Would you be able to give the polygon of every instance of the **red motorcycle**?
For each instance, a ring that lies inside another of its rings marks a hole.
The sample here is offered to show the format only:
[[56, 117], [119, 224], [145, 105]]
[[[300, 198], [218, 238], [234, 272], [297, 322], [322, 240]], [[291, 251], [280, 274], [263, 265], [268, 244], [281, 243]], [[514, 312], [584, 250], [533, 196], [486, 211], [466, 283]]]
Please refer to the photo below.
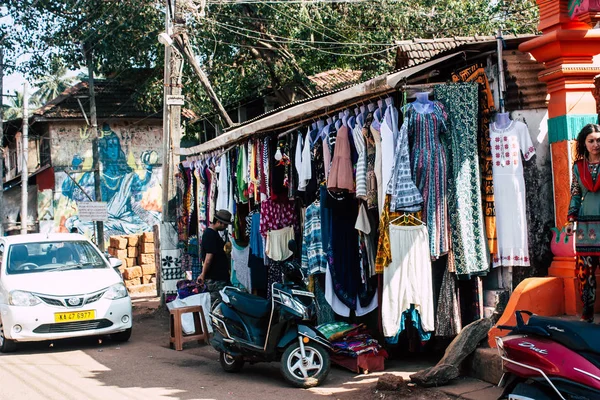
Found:
[[[548, 399], [575, 400], [600, 400], [600, 326], [585, 322], [564, 320], [557, 318], [537, 316], [528, 311], [516, 311], [516, 326], [498, 326], [498, 328], [512, 330], [507, 337], [496, 337], [497, 347], [503, 361], [504, 373], [499, 385], [505, 388], [500, 398], [512, 400], [544, 400]], [[523, 314], [529, 316], [528, 323], [524, 323]]]

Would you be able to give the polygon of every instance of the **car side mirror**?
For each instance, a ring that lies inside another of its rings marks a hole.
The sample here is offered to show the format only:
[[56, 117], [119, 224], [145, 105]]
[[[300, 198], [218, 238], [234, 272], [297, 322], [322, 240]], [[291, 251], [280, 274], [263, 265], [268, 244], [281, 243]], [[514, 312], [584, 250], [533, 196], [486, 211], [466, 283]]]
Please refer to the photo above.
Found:
[[118, 268], [122, 266], [123, 264], [122, 260], [118, 259], [119, 258], [110, 257], [108, 260], [112, 268]]

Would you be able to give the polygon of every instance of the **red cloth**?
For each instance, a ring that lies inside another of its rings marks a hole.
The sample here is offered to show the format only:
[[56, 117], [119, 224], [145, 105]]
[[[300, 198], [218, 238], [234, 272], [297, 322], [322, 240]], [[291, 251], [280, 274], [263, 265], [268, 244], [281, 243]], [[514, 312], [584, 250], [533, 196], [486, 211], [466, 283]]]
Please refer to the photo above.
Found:
[[339, 355], [331, 354], [331, 360], [332, 362], [356, 373], [361, 373], [361, 371], [375, 372], [384, 371], [384, 362], [388, 355], [386, 351], [382, 349], [376, 354], [363, 354], [359, 355], [355, 358]]

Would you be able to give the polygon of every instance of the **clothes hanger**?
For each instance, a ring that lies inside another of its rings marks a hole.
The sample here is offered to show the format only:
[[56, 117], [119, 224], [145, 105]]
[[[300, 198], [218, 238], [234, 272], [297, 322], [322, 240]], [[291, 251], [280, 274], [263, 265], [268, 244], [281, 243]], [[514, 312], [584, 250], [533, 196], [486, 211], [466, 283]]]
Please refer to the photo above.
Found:
[[[412, 226], [425, 225], [425, 223], [414, 215], [413, 214], [404, 212], [403, 214], [397, 217], [388, 223], [390, 224], [390, 225], [396, 221], [399, 220], [402, 225], [408, 226]], [[419, 224], [415, 223], [419, 221]], [[412, 217], [413, 221], [410, 220]]]

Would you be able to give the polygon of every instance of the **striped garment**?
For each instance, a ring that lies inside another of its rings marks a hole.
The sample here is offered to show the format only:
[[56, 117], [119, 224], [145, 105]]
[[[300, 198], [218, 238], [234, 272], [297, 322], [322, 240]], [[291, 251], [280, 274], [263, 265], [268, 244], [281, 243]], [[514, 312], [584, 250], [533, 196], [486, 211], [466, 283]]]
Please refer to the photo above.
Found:
[[367, 195], [367, 156], [365, 139], [362, 133], [362, 125], [357, 122], [352, 132], [354, 144], [358, 155], [358, 160], [356, 166], [356, 196], [359, 198], [366, 199]]
[[423, 197], [423, 214], [428, 230], [431, 256], [435, 259], [449, 251], [449, 233], [447, 199], [447, 171], [445, 151], [440, 141], [440, 134], [446, 132], [446, 121], [448, 116], [442, 102], [433, 101], [433, 111], [426, 113], [418, 113], [411, 102], [403, 108], [412, 153], [411, 155], [413, 180]]
[[319, 201], [316, 201], [308, 206], [305, 213], [305, 220], [303, 236], [302, 255], [301, 261], [302, 267], [309, 275], [326, 272], [328, 266], [326, 254], [323, 248], [321, 229], [321, 219], [320, 210], [321, 206]]

